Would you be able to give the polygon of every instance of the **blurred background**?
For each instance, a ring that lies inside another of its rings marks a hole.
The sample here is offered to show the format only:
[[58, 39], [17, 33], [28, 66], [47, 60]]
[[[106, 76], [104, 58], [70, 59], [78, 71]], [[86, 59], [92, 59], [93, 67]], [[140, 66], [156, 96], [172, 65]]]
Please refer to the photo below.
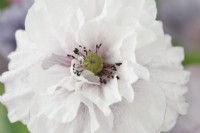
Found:
[[[179, 118], [177, 123], [175, 127], [168, 133], [200, 133], [200, 0], [156, 0], [158, 8], [158, 15], [157, 19], [162, 21], [164, 28], [165, 32], [173, 37], [173, 46], [183, 46], [185, 49], [185, 55], [186, 53], [185, 61], [182, 63], [185, 65], [186, 69], [192, 72], [191, 79], [189, 85], [189, 92], [187, 95], [187, 99], [190, 105], [190, 107], [187, 115]], [[7, 55], [15, 49], [16, 45], [14, 34], [17, 29], [24, 29], [24, 21], [28, 10], [32, 4], [34, 0], [0, 0], [0, 74], [7, 70], [7, 66], [8, 62]], [[0, 104], [0, 133], [29, 133], [26, 126], [25, 126], [19, 122], [11, 124], [7, 117], [7, 111], [5, 107]], [[4, 85], [0, 84], [0, 96], [4, 91], [3, 86]]]

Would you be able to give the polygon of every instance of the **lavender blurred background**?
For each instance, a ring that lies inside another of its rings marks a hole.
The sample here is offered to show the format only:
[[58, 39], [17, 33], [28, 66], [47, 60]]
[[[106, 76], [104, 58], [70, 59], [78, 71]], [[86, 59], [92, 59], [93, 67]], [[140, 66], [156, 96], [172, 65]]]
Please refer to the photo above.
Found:
[[175, 127], [169, 132], [172, 133], [200, 133], [200, 0], [158, 0], [158, 19], [162, 21], [166, 33], [170, 34], [173, 38], [174, 45], [177, 45], [184, 46], [185, 50], [186, 58], [187, 59], [183, 62], [188, 70], [192, 72], [191, 79], [189, 85], [189, 92], [187, 95], [187, 99], [190, 105], [188, 112], [188, 114], [179, 118], [177, 123]]
[[[179, 118], [176, 126], [168, 133], [200, 133], [200, 0], [156, 0], [158, 7], [158, 20], [162, 20], [165, 32], [173, 37], [173, 44], [185, 47], [186, 58], [183, 63], [188, 70], [192, 72], [191, 80], [189, 84], [189, 92], [187, 95], [187, 99], [190, 105], [190, 107], [187, 115]], [[32, 4], [34, 0], [0, 0], [0, 74], [7, 70], [7, 66], [8, 60], [7, 56], [10, 52], [14, 50], [16, 46], [15, 41], [14, 34], [17, 29], [24, 29], [24, 22], [26, 14], [29, 8]], [[6, 115], [6, 109], [0, 104], [0, 133], [28, 133], [27, 128], [19, 122], [12, 124], [10, 124], [8, 119]], [[4, 90], [2, 85], [0, 85], [0, 94], [2, 94]]]

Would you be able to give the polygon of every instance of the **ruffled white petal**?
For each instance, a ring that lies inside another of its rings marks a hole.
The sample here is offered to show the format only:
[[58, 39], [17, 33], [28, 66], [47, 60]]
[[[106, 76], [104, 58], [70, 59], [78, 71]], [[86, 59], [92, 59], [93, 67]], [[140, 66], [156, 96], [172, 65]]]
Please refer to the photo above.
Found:
[[101, 89], [103, 90], [103, 95], [106, 102], [107, 103], [110, 105], [112, 105], [112, 104], [120, 102], [122, 99], [118, 89], [117, 90], [118, 86], [118, 83], [117, 78], [115, 78], [109, 82], [105, 85], [103, 85]]
[[33, 117], [33, 118], [30, 122], [28, 126], [31, 132], [32, 133], [53, 133], [57, 132], [62, 133], [82, 133], [90, 133], [90, 120], [89, 111], [87, 107], [84, 105], [82, 103], [77, 113], [78, 114], [77, 116], [72, 122], [68, 123], [63, 123], [57, 122], [51, 119], [49, 119], [45, 116], [44, 115], [40, 115]]
[[87, 99], [93, 102], [105, 115], [109, 115], [111, 112], [109, 105], [110, 105], [105, 99], [104, 101], [103, 90], [98, 88], [100, 87], [99, 86], [95, 86], [84, 84], [83, 89], [81, 91], [82, 95]]
[[53, 94], [40, 95], [36, 97], [35, 96], [34, 103], [31, 108], [31, 115], [43, 114], [47, 116], [49, 118], [53, 119], [58, 122], [67, 123], [65, 122], [70, 122], [77, 116], [77, 112], [81, 102], [81, 100], [78, 95], [78, 94], [72, 92], [74, 91], [68, 91], [64, 89], [59, 89]]
[[119, 81], [118, 82], [118, 86], [120, 94], [129, 102], [132, 103], [134, 99], [134, 91], [132, 85], [130, 83], [126, 83], [126, 81], [121, 80]]
[[136, 40], [137, 36], [136, 33], [131, 34], [130, 36], [123, 40], [123, 43], [120, 49], [120, 53], [122, 57], [122, 59], [127, 61], [130, 62], [135, 63], [136, 61], [135, 54], [133, 53], [135, 50], [137, 39]]
[[[26, 69], [37, 63], [38, 63], [43, 59], [45, 58], [46, 54], [47, 53], [43, 53], [42, 50], [38, 50], [38, 49], [35, 45], [35, 44], [31, 42], [27, 36], [27, 33], [24, 31], [19, 30], [19, 31], [16, 32], [16, 35], [17, 47], [16, 51], [12, 53], [9, 55], [9, 59], [11, 60], [9, 64], [9, 70], [24, 69]], [[25, 57], [27, 58], [24, 58]]]
[[135, 71], [132, 65], [131, 66], [131, 62], [130, 65], [127, 61], [123, 61], [122, 64], [117, 71], [117, 74], [120, 78], [121, 79], [124, 81], [126, 81], [126, 83], [130, 83], [131, 84], [137, 81], [139, 77], [138, 76]]
[[[29, 11], [32, 13], [28, 13], [26, 20], [25, 27], [26, 27], [26, 31], [30, 40], [35, 43], [37, 43], [35, 44], [46, 52], [51, 52], [53, 53], [59, 47], [54, 44], [58, 44], [57, 40], [54, 37], [55, 32], [53, 24], [51, 20], [51, 16], [48, 13], [48, 8], [44, 1], [36, 1]], [[48, 47], [45, 46], [49, 45], [48, 46]], [[41, 31], [39, 30], [42, 29]], [[39, 20], [41, 21], [38, 21]]]
[[[52, 86], [54, 88], [53, 90], [61, 86], [54, 86], [56, 85], [60, 85], [61, 82], [62, 84], [63, 79], [69, 77], [70, 73], [70, 72], [69, 68], [66, 68], [62, 66], [57, 65], [48, 69], [49, 70], [43, 70], [42, 66], [38, 65], [34, 65], [29, 71], [30, 75], [28, 77], [28, 82], [31, 87], [32, 87], [33, 91], [34, 91], [39, 94], [42, 93], [46, 93], [48, 89], [49, 90], [52, 90]], [[38, 81], [37, 77], [40, 77]]]
[[[53, 133], [57, 132], [62, 133], [68, 132], [69, 133], [107, 133], [111, 132], [113, 123], [113, 115], [106, 116], [96, 107], [91, 105], [90, 106], [88, 102], [84, 101], [86, 104], [87, 102], [87, 106], [83, 104], [79, 107], [76, 118], [71, 122], [67, 123], [61, 123], [57, 122], [52, 119], [45, 117], [47, 116], [42, 115], [38, 115], [31, 120], [28, 126], [32, 133], [42, 133], [44, 132]], [[101, 125], [101, 128], [98, 127]], [[93, 115], [88, 115], [91, 114]], [[52, 128], [47, 128], [50, 127]], [[89, 110], [88, 108], [89, 106]], [[39, 120], [39, 124], [38, 122]]]
[[[32, 102], [33, 96], [34, 98], [34, 93], [29, 86], [28, 87], [26, 76], [27, 78], [28, 72], [24, 70], [22, 71], [20, 71], [20, 73], [17, 71], [12, 71], [8, 73], [4, 73], [1, 78], [1, 82], [3, 82], [6, 89], [4, 95], [0, 97], [1, 102], [7, 107], [9, 112], [8, 115], [11, 122], [21, 121], [25, 124], [27, 124], [29, 122], [30, 116], [30, 106]], [[18, 78], [15, 78], [16, 74], [18, 75]]]
[[149, 80], [150, 76], [150, 74], [149, 70], [145, 67], [139, 64], [135, 63], [133, 63], [132, 66], [135, 72], [138, 76], [140, 79]]
[[[37, 0], [29, 12], [26, 21], [26, 31], [18, 31], [16, 35], [18, 46], [16, 51], [10, 55], [11, 62], [9, 66], [9, 72], [5, 73], [0, 80], [5, 84], [6, 92], [0, 99], [8, 108], [10, 120], [13, 122], [20, 120], [27, 124], [32, 133], [103, 133], [155, 133], [163, 131], [167, 131], [174, 126], [177, 116], [187, 112], [187, 105], [183, 95], [188, 91], [185, 86], [189, 79], [189, 73], [184, 71], [181, 63], [184, 57], [182, 48], [173, 48], [171, 44], [171, 38], [163, 33], [162, 24], [155, 20], [156, 16], [156, 5], [154, 0], [50, 0]], [[102, 46], [98, 53], [102, 57], [106, 63], [123, 63], [117, 70], [115, 77], [104, 85], [99, 83], [99, 77], [88, 71], [84, 71], [80, 76], [74, 75], [72, 64], [81, 62], [69, 61], [66, 55], [72, 55], [74, 48], [80, 45], [85, 46], [89, 49], [95, 51], [95, 46], [101, 44]], [[118, 81], [116, 76], [121, 77]]]

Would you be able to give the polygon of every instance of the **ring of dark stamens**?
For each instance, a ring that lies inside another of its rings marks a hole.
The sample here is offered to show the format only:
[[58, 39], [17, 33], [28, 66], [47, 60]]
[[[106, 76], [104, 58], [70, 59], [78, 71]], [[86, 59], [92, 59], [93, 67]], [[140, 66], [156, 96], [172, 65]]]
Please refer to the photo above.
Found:
[[[118, 68], [119, 67], [123, 64], [121, 62], [113, 64], [109, 64], [104, 62], [103, 65], [103, 70], [102, 68], [101, 72], [97, 73], [96, 76], [99, 76], [100, 80], [100, 83], [106, 84], [108, 80], [115, 78], [120, 79], [120, 77], [118, 76], [115, 77], [116, 72]], [[98, 54], [99, 49], [101, 48], [102, 44], [97, 44], [96, 47], [96, 49], [94, 53], [89, 49], [89, 51], [87, 48], [80, 45], [79, 44], [79, 48], [81, 48], [81, 50], [80, 50], [77, 48], [75, 48], [73, 52], [74, 52], [75, 55], [82, 56], [84, 61], [87, 57], [87, 55], [92, 54], [90, 53], [94, 54]], [[76, 66], [78, 64], [73, 64], [73, 71], [75, 75], [76, 73], [77, 77], [78, 75], [79, 77], [84, 70], [83, 63], [84, 62], [80, 61], [80, 65]], [[67, 56], [78, 60], [78, 58], [72, 55], [67, 55]], [[77, 68], [81, 70], [79, 70], [75, 69]], [[81, 52], [82, 51], [84, 52]]]

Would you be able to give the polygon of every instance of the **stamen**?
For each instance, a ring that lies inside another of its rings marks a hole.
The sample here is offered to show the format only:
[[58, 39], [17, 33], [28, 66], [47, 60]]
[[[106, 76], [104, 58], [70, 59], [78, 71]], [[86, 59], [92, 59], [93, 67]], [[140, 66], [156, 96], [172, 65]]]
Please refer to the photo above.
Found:
[[[100, 83], [105, 84], [107, 84], [107, 81], [114, 78], [116, 74], [117, 68], [123, 64], [119, 62], [114, 64], [111, 64], [103, 62], [103, 58], [102, 57], [98, 55], [98, 52], [102, 45], [103, 44], [98, 44], [97, 43], [95, 52], [87, 49], [87, 48], [80, 45], [78, 46], [82, 49], [80, 50], [77, 48], [74, 49], [73, 53], [77, 55], [80, 57], [76, 57], [72, 55], [66, 55], [69, 57], [77, 60], [78, 62], [79, 60], [79, 64], [73, 64], [73, 72], [78, 76], [80, 76], [82, 72], [86, 69], [92, 72], [97, 76], [99, 76], [100, 80]], [[118, 76], [115, 77], [119, 80], [121, 78]]]
[[72, 58], [75, 59], [75, 57], [71, 55], [67, 55], [67, 56]]

